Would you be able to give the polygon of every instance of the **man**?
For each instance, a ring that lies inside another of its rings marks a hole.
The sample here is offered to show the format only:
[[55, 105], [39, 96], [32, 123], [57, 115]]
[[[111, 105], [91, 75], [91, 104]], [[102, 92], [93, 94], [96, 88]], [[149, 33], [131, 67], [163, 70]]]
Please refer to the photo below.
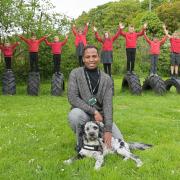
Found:
[[118, 139], [123, 139], [121, 133], [117, 127], [113, 122], [113, 117], [112, 113], [113, 109], [112, 100], [112, 81], [110, 77], [106, 74], [98, 69], [98, 65], [100, 60], [96, 46], [85, 46], [83, 53], [83, 57], [84, 67], [80, 67], [73, 70], [69, 76], [68, 93], [68, 100], [72, 106], [72, 110], [69, 114], [69, 120], [71, 127], [76, 134], [77, 138], [77, 145], [80, 145], [79, 139], [79, 135], [81, 130], [81, 126], [87, 122], [87, 121], [94, 120], [97, 122], [104, 122], [104, 136], [103, 134], [104, 141], [108, 148], [111, 148], [111, 140], [112, 136]]

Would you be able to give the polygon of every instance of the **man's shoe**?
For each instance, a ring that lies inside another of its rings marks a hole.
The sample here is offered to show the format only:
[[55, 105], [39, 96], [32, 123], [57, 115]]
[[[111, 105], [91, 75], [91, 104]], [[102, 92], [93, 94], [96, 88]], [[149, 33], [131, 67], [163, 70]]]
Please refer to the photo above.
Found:
[[158, 76], [158, 74], [156, 73], [153, 75]]
[[153, 72], [152, 74], [151, 72], [149, 76], [151, 77], [154, 76]]

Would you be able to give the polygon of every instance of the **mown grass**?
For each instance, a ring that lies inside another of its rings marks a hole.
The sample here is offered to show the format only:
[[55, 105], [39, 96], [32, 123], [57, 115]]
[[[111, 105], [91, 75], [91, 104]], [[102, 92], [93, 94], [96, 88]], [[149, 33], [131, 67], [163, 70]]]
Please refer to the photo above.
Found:
[[91, 180], [101, 179], [105, 180], [132, 179], [179, 179], [180, 175], [180, 97], [174, 89], [164, 96], [158, 96], [151, 92], [146, 92], [141, 96], [133, 96], [127, 92], [121, 92], [121, 78], [115, 77], [115, 83], [114, 112], [114, 120], [120, 128], [124, 136], [127, 141], [138, 141], [153, 144], [154, 148], [144, 151], [134, 151], [134, 153], [140, 156], [144, 164], [141, 168], [137, 168], [134, 162], [130, 160], [126, 162], [116, 155], [110, 155], [106, 157], [105, 164], [99, 172], [93, 171], [94, 160], [85, 158], [87, 159], [80, 160], [69, 166], [63, 165], [63, 160], [75, 155], [74, 147], [75, 145], [75, 138], [67, 122], [67, 116], [70, 106], [67, 101], [66, 93], [61, 97], [53, 97], [49, 94], [50, 88], [50, 83], [45, 83], [41, 85], [41, 94], [37, 97], [31, 97], [26, 95], [26, 86], [20, 84], [17, 88], [17, 95], [13, 96], [0, 96], [0, 179], [63, 179], [72, 180], [76, 179]]

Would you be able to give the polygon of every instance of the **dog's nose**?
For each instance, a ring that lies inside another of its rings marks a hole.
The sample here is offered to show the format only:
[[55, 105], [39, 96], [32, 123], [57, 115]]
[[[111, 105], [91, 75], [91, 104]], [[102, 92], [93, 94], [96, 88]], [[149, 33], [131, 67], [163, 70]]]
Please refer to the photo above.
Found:
[[93, 134], [95, 133], [91, 132], [89, 134], [91, 137], [95, 135]]

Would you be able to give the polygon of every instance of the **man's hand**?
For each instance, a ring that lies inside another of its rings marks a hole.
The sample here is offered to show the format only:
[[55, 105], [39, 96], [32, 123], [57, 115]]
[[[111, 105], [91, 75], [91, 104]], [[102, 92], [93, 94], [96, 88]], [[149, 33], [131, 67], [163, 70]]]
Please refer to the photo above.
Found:
[[103, 140], [104, 138], [104, 142], [109, 150], [110, 148], [111, 150], [111, 145], [112, 133], [110, 132], [105, 132], [104, 135]]
[[103, 121], [103, 117], [102, 116], [99, 112], [99, 111], [96, 110], [94, 113], [94, 118], [96, 122], [102, 122]]
[[89, 22], [87, 22], [86, 25], [89, 26]]

